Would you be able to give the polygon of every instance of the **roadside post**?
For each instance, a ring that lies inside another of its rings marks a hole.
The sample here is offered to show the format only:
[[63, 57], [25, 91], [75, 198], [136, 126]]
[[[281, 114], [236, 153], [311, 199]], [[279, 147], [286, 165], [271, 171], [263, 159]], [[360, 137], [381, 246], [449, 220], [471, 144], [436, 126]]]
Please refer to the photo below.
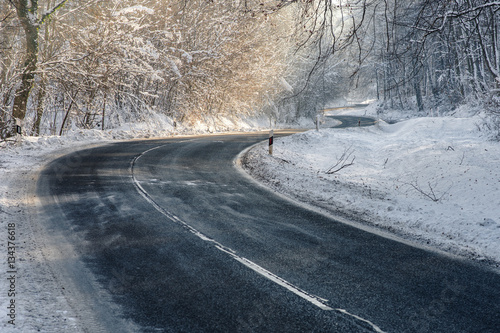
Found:
[[274, 136], [274, 132], [271, 128], [269, 135], [269, 154], [272, 155], [273, 153], [273, 142]]
[[16, 134], [21, 135], [22, 133], [21, 120], [17, 118], [15, 118], [15, 132]]
[[320, 115], [318, 113], [316, 116], [316, 131], [319, 131]]
[[20, 119], [16, 118], [15, 119], [14, 129], [15, 137], [15, 141], [16, 143], [20, 143], [21, 142], [22, 132], [22, 122]]

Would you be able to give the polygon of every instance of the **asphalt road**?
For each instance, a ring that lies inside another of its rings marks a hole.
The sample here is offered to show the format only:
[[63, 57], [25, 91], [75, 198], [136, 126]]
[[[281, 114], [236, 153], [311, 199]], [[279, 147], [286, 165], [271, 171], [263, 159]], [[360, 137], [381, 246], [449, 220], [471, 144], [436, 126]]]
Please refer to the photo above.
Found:
[[[267, 133], [259, 133], [148, 140], [118, 143], [77, 152], [54, 161], [41, 173], [37, 194], [43, 204], [46, 228], [74, 247], [76, 256], [71, 262], [63, 260], [58, 267], [82, 296], [82, 301], [95, 312], [96, 328], [112, 332], [126, 329], [131, 321], [144, 332], [466, 332], [492, 333], [500, 331], [500, 275], [476, 264], [410, 245], [358, 229], [296, 205], [258, 185], [241, 173], [233, 161], [242, 150], [267, 138]], [[97, 281], [97, 287], [82, 287], [90, 278]], [[360, 120], [342, 118], [345, 127]]]

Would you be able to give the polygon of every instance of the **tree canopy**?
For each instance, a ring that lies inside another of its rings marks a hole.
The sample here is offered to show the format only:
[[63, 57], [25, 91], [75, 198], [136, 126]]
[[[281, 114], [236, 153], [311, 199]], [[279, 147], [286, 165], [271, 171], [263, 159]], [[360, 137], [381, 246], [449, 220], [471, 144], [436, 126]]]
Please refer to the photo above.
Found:
[[208, 121], [221, 116], [238, 117], [264, 112], [276, 119], [291, 120], [301, 116], [310, 116], [330, 101], [361, 91], [357, 97], [378, 97], [388, 107], [415, 108], [421, 111], [431, 108], [451, 109], [461, 103], [483, 103], [498, 112], [500, 84], [499, 17], [500, 2], [491, 0], [288, 0], [257, 1], [253, 0], [113, 0], [107, 1], [85, 0], [10, 0], [0, 4], [0, 137], [8, 136], [15, 117], [23, 122], [25, 135], [63, 134], [69, 126], [106, 129], [124, 122], [145, 120], [152, 114], [163, 114], [182, 122]]

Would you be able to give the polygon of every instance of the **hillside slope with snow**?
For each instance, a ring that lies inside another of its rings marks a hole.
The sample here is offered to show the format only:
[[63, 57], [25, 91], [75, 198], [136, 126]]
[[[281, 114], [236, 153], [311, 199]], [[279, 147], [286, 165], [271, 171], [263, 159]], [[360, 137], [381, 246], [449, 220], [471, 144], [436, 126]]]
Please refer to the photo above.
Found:
[[408, 120], [391, 125], [379, 120], [376, 126], [341, 129], [322, 129], [318, 132], [311, 131], [274, 140], [274, 155], [269, 156], [266, 143], [258, 145], [249, 151], [245, 158], [246, 169], [249, 173], [275, 190], [290, 197], [351, 221], [372, 226], [421, 244], [477, 260], [486, 261], [497, 267], [500, 262], [500, 160], [500, 144], [489, 140], [478, 128], [479, 118], [428, 117]]

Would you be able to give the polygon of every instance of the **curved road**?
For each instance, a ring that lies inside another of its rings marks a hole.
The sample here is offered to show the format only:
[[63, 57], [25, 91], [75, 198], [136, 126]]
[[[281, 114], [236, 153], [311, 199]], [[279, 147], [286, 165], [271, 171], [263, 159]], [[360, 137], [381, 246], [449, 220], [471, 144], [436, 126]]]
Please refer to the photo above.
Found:
[[[77, 152], [54, 161], [40, 175], [37, 193], [44, 207], [45, 227], [62, 243], [72, 244], [75, 255], [52, 265], [79, 297], [73, 304], [90, 310], [87, 331], [204, 332], [497, 332], [500, 325], [500, 274], [469, 262], [415, 247], [357, 229], [296, 205], [276, 195], [244, 176], [235, 165], [235, 158], [244, 149], [267, 138], [267, 133], [256, 133], [124, 142]], [[360, 120], [343, 118], [344, 126]]]

